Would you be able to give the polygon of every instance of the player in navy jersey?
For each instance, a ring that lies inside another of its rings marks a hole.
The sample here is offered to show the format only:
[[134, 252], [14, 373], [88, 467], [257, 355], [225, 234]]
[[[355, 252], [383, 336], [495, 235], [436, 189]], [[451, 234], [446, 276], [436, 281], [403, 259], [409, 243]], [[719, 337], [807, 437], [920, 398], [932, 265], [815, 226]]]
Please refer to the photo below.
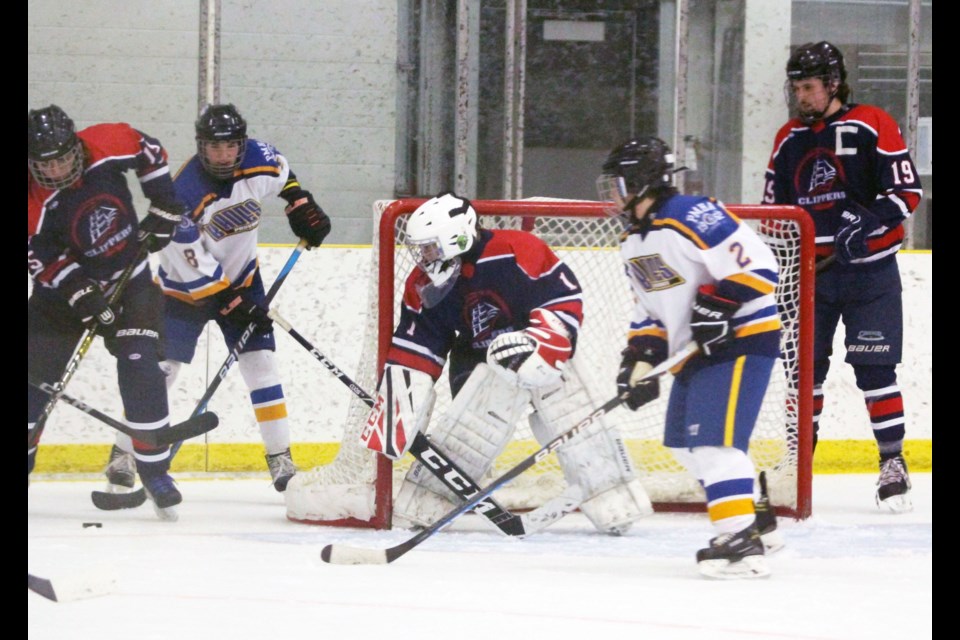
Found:
[[[406, 229], [406, 245], [418, 265], [407, 277], [401, 310], [374, 405], [360, 438], [367, 447], [395, 459], [402, 457], [418, 432], [425, 431], [470, 477], [481, 478], [511, 439], [517, 423], [533, 407], [529, 422], [535, 437], [544, 443], [570, 428], [587, 412], [605, 399], [592, 396], [585, 381], [588, 373], [576, 365], [577, 338], [584, 318], [582, 291], [576, 275], [541, 239], [525, 231], [480, 229], [477, 213], [468, 200], [447, 191], [427, 201], [411, 214]], [[635, 520], [652, 512], [651, 504], [627, 456], [617, 428], [608, 424], [558, 450], [558, 457], [568, 484], [567, 495], [602, 533], [620, 534]], [[454, 507], [454, 495], [418, 462], [410, 468], [394, 501], [395, 524], [427, 527]], [[435, 396], [433, 386], [447, 363], [454, 401], [427, 432]]]
[[627, 227], [620, 239], [620, 253], [635, 300], [617, 380], [618, 390], [629, 394], [625, 402], [632, 411], [659, 397], [659, 378], [641, 379], [647, 372], [695, 339], [701, 351], [680, 365], [671, 388], [664, 428], [664, 444], [704, 487], [709, 516], [717, 535], [696, 555], [700, 573], [711, 578], [761, 578], [769, 575], [764, 545], [779, 546], [776, 520], [765, 497], [754, 487], [755, 468], [748, 454], [749, 443], [779, 350], [781, 325], [774, 294], [780, 271], [773, 253], [754, 231], [712, 197], [680, 195], [673, 185], [674, 157], [667, 145], [656, 137], [638, 137], [622, 143], [610, 153], [597, 180], [598, 192], [610, 215], [624, 216]]
[[851, 103], [842, 53], [828, 41], [801, 45], [787, 61], [785, 93], [794, 116], [777, 132], [766, 174], [763, 203], [800, 205], [809, 213], [815, 224], [817, 260], [831, 258], [834, 262], [818, 275], [816, 286], [814, 362], [814, 447], [824, 402], [823, 385], [829, 369], [834, 336], [840, 319], [845, 327], [846, 362], [854, 368], [857, 386], [861, 389], [880, 456], [880, 474], [875, 502], [883, 509], [898, 512], [911, 511], [909, 474], [902, 453], [905, 428], [902, 394], [897, 382], [896, 365], [901, 362], [903, 337], [902, 288], [896, 256], [904, 237], [903, 223], [918, 206], [922, 193], [919, 176], [895, 120], [880, 107]]
[[[187, 161], [174, 178], [174, 186], [188, 213], [176, 230], [172, 241], [160, 254], [159, 282], [164, 294], [165, 349], [167, 359], [161, 364], [171, 387], [182, 364], [192, 362], [200, 334], [211, 319], [219, 325], [228, 349], [233, 349], [250, 323], [255, 323], [255, 331], [238, 355], [238, 366], [246, 384], [265, 448], [266, 461], [274, 488], [282, 493], [297, 470], [290, 453], [290, 431], [285, 397], [274, 353], [276, 346], [258, 262], [257, 244], [264, 200], [277, 196], [285, 201], [288, 221], [294, 233], [307, 240], [308, 248], [319, 246], [332, 228], [329, 219], [308, 191], [303, 189], [285, 157], [272, 144], [247, 137], [247, 123], [233, 104], [207, 105], [195, 123], [197, 153]], [[106, 472], [108, 479], [123, 467], [128, 439], [120, 433]]]
[[[139, 429], [162, 429], [169, 426], [167, 395], [161, 368], [160, 320], [161, 292], [152, 279], [148, 261], [140, 250], [143, 243], [151, 252], [164, 248], [184, 212], [169, 175], [166, 152], [159, 141], [125, 123], [97, 124], [77, 132], [73, 121], [56, 104], [28, 112], [28, 269], [34, 287], [28, 302], [28, 373], [33, 379], [52, 384], [58, 383], [88, 324], [96, 322], [96, 330], [117, 362], [117, 374], [126, 423]], [[169, 446], [151, 447], [134, 441], [135, 467], [161, 518], [173, 520], [182, 497], [169, 473]], [[134, 171], [150, 204], [146, 217], [140, 223], [126, 181], [125, 172]], [[36, 424], [49, 397], [28, 384], [28, 431]], [[107, 301], [123, 271], [137, 260], [133, 273], [117, 304], [111, 306]], [[37, 446], [28, 446], [28, 477], [33, 468]]]

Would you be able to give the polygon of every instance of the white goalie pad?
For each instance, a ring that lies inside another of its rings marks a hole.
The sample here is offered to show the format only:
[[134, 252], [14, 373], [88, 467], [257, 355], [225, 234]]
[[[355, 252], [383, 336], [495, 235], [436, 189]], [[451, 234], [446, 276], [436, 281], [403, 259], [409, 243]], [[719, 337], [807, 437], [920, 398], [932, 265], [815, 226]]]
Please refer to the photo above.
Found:
[[429, 422], [436, 396], [433, 379], [426, 373], [405, 367], [393, 365], [387, 365], [382, 376], [374, 406], [371, 410], [360, 436], [361, 443], [368, 448], [395, 460], [403, 456], [409, 448], [418, 432], [425, 428]]
[[[623, 533], [633, 521], [653, 513], [652, 503], [637, 478], [627, 449], [619, 430], [603, 417], [594, 425], [580, 434], [555, 452], [568, 484], [580, 486], [584, 500], [581, 510], [599, 531], [615, 534]], [[559, 387], [534, 391], [532, 400], [535, 410], [529, 417], [532, 433], [542, 445], [571, 428], [591, 410], [602, 403], [605, 399], [592, 397], [583, 377], [587, 374], [579, 368], [574, 360], [569, 363]]]
[[[485, 474], [513, 436], [516, 424], [530, 408], [530, 392], [511, 384], [496, 374], [489, 365], [482, 363], [475, 368], [446, 413], [428, 433], [432, 441], [436, 444], [473, 479], [477, 480]], [[455, 496], [422, 464], [415, 462], [407, 473], [394, 503], [394, 524], [401, 527], [428, 526], [455, 507]]]

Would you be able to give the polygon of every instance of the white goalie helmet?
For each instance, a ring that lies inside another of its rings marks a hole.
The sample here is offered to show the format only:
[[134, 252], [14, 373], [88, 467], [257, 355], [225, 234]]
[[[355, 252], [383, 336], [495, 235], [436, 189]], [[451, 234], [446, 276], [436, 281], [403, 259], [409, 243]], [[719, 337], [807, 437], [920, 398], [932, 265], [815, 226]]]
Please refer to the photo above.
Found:
[[461, 261], [460, 256], [472, 248], [478, 236], [477, 215], [470, 201], [451, 192], [445, 192], [425, 202], [412, 213], [407, 222], [405, 243], [418, 267], [428, 275], [434, 287], [443, 287], [445, 292], [452, 286], [460, 272]]

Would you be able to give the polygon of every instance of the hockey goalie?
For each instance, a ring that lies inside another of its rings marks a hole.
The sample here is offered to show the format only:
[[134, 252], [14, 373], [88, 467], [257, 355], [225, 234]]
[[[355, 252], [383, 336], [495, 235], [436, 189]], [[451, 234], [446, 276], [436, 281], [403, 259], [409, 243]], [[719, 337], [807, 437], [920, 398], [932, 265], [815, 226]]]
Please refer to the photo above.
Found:
[[[583, 372], [576, 363], [577, 336], [584, 318], [582, 291], [575, 274], [541, 239], [522, 230], [482, 230], [470, 201], [447, 191], [427, 201], [409, 217], [405, 242], [417, 265], [406, 280], [399, 322], [396, 326], [375, 402], [360, 437], [364, 446], [396, 460], [405, 454], [418, 432], [423, 432], [475, 481], [482, 477], [511, 440], [518, 423], [527, 418], [535, 438], [542, 444], [572, 427], [590, 409], [606, 399], [591, 397]], [[653, 508], [635, 473], [621, 437], [614, 425], [602, 422], [556, 451], [567, 485], [563, 499], [576, 505], [599, 531], [618, 535]], [[394, 526], [427, 527], [459, 504], [453, 493], [418, 461], [407, 472], [394, 503]], [[435, 384], [448, 360], [453, 404], [431, 424]]]

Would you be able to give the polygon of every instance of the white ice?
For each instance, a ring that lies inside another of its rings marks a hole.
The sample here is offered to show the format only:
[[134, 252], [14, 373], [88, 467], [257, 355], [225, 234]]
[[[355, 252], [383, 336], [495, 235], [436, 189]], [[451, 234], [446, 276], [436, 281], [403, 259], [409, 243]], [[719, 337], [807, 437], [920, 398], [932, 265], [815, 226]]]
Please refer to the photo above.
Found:
[[101, 482], [32, 479], [28, 500], [28, 571], [67, 586], [106, 577], [115, 581], [111, 594], [67, 602], [52, 602], [28, 591], [28, 637], [37, 640], [264, 640], [386, 638], [514, 640], [611, 639], [695, 640], [875, 640], [882, 637], [909, 640], [932, 637], [932, 473], [913, 473], [914, 513], [897, 515], [879, 513], [873, 502], [875, 474], [815, 475], [812, 518], [801, 522], [779, 519], [788, 547], [768, 559], [774, 574], [767, 580], [713, 581], [698, 576], [693, 556], [712, 534], [705, 514], [654, 514], [619, 539], [598, 535], [579, 513], [526, 540], [504, 538], [471, 514], [387, 566], [332, 566], [320, 561], [320, 548], [333, 541], [374, 548], [392, 546], [410, 537], [410, 532], [343, 529], [303, 525], [286, 520], [282, 499], [264, 478], [180, 480], [184, 498], [178, 523], [159, 522], [148, 505], [129, 511], [99, 512], [88, 496]]

